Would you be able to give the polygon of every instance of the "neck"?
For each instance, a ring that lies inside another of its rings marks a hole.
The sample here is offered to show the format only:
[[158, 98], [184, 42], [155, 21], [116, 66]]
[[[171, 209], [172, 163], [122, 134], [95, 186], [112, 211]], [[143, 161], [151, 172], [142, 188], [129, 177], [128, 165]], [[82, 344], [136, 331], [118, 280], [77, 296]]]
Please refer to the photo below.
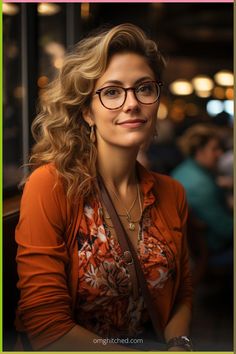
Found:
[[137, 181], [136, 172], [136, 159], [139, 148], [130, 149], [126, 148], [109, 146], [109, 148], [98, 148], [98, 157], [97, 162], [98, 166], [98, 170], [103, 179], [105, 184], [108, 184], [114, 189], [121, 195], [127, 193], [129, 186], [135, 185]]
[[199, 157], [196, 156], [195, 158], [195, 162], [201, 167], [205, 169], [210, 170], [210, 168], [206, 165], [204, 160]]

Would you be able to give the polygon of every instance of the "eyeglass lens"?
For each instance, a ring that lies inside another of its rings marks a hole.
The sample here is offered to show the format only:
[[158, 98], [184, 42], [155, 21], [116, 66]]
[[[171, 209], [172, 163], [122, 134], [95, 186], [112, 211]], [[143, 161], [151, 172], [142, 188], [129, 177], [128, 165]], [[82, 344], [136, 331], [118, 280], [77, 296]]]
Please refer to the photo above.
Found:
[[140, 103], [147, 104], [151, 104], [157, 101], [159, 97], [160, 91], [159, 85], [154, 82], [145, 82], [136, 87], [127, 89], [120, 87], [116, 86], [112, 86], [106, 87], [100, 90], [100, 99], [102, 103], [106, 108], [111, 109], [115, 109], [121, 107], [125, 102], [128, 90], [133, 90], [136, 98]]

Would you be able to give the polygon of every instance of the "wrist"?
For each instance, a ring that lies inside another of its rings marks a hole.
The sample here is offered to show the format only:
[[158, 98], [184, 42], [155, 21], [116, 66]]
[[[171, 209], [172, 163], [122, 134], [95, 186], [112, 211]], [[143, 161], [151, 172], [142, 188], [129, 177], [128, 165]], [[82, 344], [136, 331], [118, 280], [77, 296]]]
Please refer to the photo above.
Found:
[[167, 350], [170, 351], [193, 351], [193, 347], [192, 342], [190, 338], [186, 336], [176, 336], [178, 337], [174, 337], [167, 341]]

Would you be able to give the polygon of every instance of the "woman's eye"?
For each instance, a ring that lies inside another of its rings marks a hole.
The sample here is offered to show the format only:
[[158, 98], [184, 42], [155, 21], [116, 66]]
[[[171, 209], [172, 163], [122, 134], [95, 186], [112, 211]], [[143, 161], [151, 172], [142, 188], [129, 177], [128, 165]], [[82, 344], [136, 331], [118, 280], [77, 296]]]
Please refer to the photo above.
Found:
[[136, 91], [138, 92], [136, 93], [152, 93], [153, 91], [153, 84], [149, 83], [150, 84], [144, 84], [138, 87]]
[[117, 88], [108, 88], [104, 90], [103, 93], [104, 96], [114, 98], [114, 97], [118, 97], [121, 93], [121, 89]]

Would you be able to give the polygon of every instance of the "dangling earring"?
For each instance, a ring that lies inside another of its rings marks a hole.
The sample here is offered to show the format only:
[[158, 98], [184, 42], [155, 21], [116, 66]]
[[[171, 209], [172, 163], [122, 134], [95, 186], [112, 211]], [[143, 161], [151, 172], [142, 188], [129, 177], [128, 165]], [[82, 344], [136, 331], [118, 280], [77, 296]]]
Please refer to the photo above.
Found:
[[91, 125], [90, 128], [91, 129], [90, 132], [90, 141], [93, 143], [95, 143], [96, 139], [95, 131], [94, 126], [95, 125]]
[[156, 141], [158, 137], [158, 132], [157, 127], [155, 127], [153, 136], [153, 140]]

